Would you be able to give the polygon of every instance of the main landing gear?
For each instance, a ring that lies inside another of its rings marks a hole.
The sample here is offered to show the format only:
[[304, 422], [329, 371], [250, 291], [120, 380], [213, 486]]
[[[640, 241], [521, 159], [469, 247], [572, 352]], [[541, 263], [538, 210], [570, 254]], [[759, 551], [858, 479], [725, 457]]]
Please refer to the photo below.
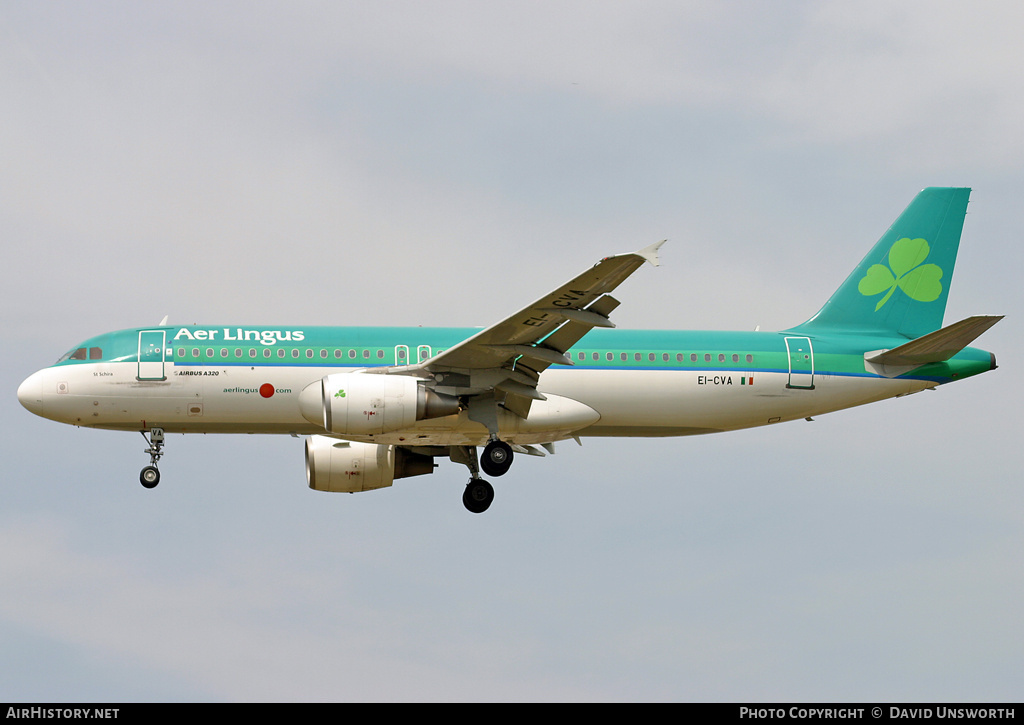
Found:
[[143, 468], [140, 474], [140, 482], [146, 488], [150, 489], [156, 487], [160, 480], [160, 473], [157, 467], [157, 463], [163, 454], [162, 450], [164, 442], [164, 431], [160, 428], [152, 428], [147, 439], [145, 431], [139, 431], [150, 446], [144, 452], [149, 453], [151, 458], [150, 465]]
[[452, 461], [464, 463], [470, 469], [471, 477], [463, 497], [463, 501], [467, 509], [474, 513], [481, 513], [488, 508], [493, 499], [494, 493], [490, 484], [480, 478], [478, 467], [491, 476], [503, 476], [509, 469], [513, 460], [513, 450], [510, 445], [498, 439], [497, 405], [493, 394], [471, 396], [468, 402], [468, 418], [485, 426], [489, 434], [489, 439], [478, 462], [476, 448], [468, 446], [450, 448]]
[[463, 496], [463, 502], [466, 509], [473, 513], [481, 513], [487, 510], [494, 498], [494, 490], [490, 483], [480, 478], [471, 478], [465, 489]]
[[513, 461], [513, 450], [508, 444], [495, 438], [490, 441], [485, 447], [480, 460], [480, 465], [487, 474], [493, 476], [502, 476], [508, 471]]
[[494, 490], [490, 483], [480, 477], [480, 466], [490, 475], [500, 475], [507, 471], [511, 463], [512, 451], [507, 444], [495, 440], [488, 444], [478, 463], [476, 448], [471, 446], [459, 446], [450, 448], [450, 456], [453, 462], [465, 464], [469, 469], [471, 476], [463, 495], [463, 504], [470, 513], [482, 513], [488, 509], [494, 498]]

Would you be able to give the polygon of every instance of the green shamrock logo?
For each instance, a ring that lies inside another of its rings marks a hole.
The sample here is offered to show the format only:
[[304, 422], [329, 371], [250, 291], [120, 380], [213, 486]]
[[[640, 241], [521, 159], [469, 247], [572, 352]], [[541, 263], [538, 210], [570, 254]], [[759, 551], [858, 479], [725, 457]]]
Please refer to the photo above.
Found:
[[343, 389], [339, 389], [335, 394], [334, 397], [338, 398], [342, 398], [346, 397], [346, 393]]
[[903, 238], [896, 241], [891, 248], [888, 255], [889, 266], [878, 264], [872, 265], [858, 284], [858, 291], [865, 296], [872, 296], [887, 292], [875, 307], [876, 312], [886, 304], [898, 286], [913, 300], [921, 302], [931, 302], [938, 298], [942, 291], [941, 279], [943, 274], [942, 268], [934, 264], [923, 264], [930, 251], [929, 243], [923, 238], [913, 239]]

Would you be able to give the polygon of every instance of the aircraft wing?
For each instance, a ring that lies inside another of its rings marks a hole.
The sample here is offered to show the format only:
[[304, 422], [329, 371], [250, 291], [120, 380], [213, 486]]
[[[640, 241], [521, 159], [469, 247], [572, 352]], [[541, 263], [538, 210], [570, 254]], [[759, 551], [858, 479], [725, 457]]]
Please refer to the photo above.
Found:
[[565, 352], [594, 327], [614, 327], [607, 315], [620, 304], [609, 293], [647, 261], [658, 267], [658, 251], [664, 240], [636, 252], [604, 258], [594, 266], [522, 310], [422, 363], [388, 372], [407, 372], [434, 378], [437, 389], [460, 395], [473, 395], [493, 391], [503, 406], [524, 417], [528, 413], [530, 400], [544, 398], [536, 389], [540, 373], [552, 364], [573, 365]]

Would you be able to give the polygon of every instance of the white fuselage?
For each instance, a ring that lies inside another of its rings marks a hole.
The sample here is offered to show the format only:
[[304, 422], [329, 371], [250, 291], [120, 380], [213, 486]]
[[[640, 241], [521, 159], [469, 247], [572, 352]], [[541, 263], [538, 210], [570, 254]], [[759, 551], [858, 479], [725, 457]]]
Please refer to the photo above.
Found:
[[[549, 399], [535, 402], [526, 421], [504, 410], [498, 414], [502, 438], [513, 443], [539, 443], [577, 436], [675, 436], [734, 430], [807, 417], [918, 391], [936, 385], [930, 381], [816, 374], [813, 389], [789, 388], [787, 372], [742, 372], [728, 371], [552, 369], [543, 373], [538, 390]], [[325, 431], [301, 415], [298, 402], [301, 391], [327, 375], [358, 368], [167, 365], [166, 380], [138, 381], [138, 364], [131, 362], [99, 362], [46, 368], [28, 377], [19, 390], [19, 398], [36, 414], [71, 425], [121, 430], [163, 428], [166, 432], [317, 434]], [[482, 445], [489, 437], [486, 428], [462, 414], [419, 421], [408, 429], [371, 436], [345, 436], [354, 440], [397, 445]]]

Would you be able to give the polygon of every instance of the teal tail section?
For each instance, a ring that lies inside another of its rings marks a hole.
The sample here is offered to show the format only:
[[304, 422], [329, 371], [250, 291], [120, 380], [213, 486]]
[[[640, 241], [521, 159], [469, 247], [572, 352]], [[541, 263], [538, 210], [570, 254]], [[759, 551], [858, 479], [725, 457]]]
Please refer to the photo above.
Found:
[[970, 188], [931, 188], [921, 191], [881, 238], [859, 265], [813, 318], [793, 329], [808, 332], [843, 331], [890, 336], [894, 333], [913, 339], [941, 328], [970, 193]]

